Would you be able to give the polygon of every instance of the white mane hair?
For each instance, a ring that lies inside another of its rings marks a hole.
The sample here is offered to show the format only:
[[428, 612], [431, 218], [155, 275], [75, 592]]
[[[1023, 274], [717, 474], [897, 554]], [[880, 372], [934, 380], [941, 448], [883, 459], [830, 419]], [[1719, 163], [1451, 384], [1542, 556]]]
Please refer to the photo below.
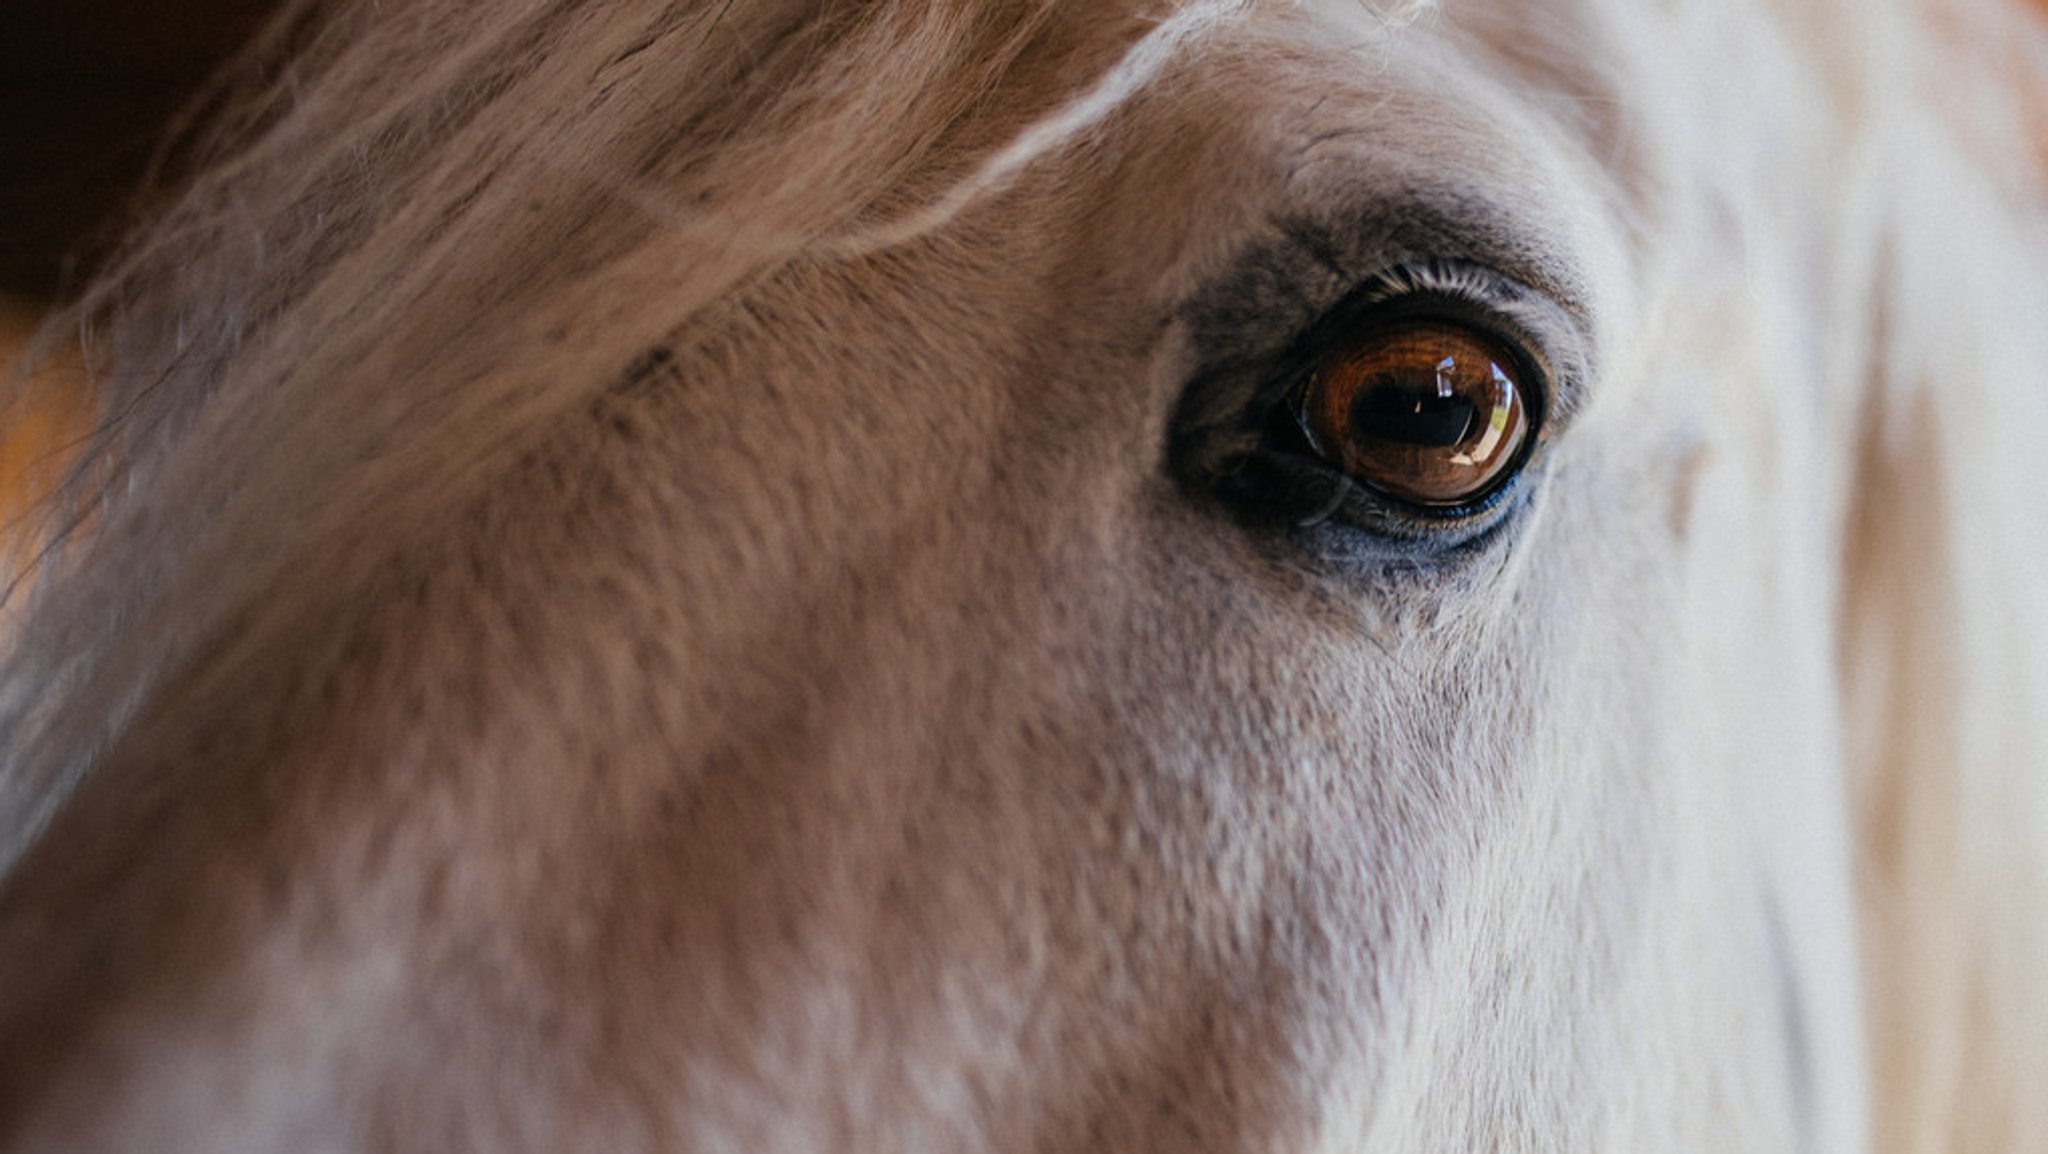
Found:
[[[192, 170], [74, 308], [102, 419], [68, 485], [41, 510], [49, 550], [10, 579], [16, 623], [0, 648], [0, 1150], [906, 1149], [2048, 1151], [2048, 459], [2034, 439], [2048, 427], [2048, 45], [2036, 13], [1994, 0], [1265, 2], [656, 0], [296, 3], [221, 78], [171, 149]], [[1576, 333], [1525, 509], [1460, 563], [1365, 564], [1323, 535], [1306, 551], [1245, 532], [1212, 498], [1242, 439], [1176, 440], [1229, 420], [1188, 382], [1259, 362], [1397, 249], [1512, 268]]]

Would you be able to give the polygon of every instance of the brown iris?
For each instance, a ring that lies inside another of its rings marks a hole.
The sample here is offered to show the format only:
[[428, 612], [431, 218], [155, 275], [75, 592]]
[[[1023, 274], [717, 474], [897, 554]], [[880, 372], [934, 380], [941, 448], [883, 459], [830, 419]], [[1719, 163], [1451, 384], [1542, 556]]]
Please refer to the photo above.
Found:
[[1516, 359], [1491, 337], [1447, 321], [1416, 320], [1375, 328], [1324, 358], [1294, 397], [1295, 414], [1314, 451], [1347, 476], [1402, 499], [1425, 506], [1452, 507], [1484, 497], [1518, 463], [1531, 422]]

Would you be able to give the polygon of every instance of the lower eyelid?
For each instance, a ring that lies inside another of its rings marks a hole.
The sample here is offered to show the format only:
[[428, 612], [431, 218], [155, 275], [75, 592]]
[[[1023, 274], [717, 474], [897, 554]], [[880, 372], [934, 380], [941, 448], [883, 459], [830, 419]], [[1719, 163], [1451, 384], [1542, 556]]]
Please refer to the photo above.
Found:
[[1250, 524], [1293, 535], [1305, 534], [1322, 542], [1326, 552], [1333, 538], [1350, 538], [1343, 552], [1413, 560], [1463, 546], [1510, 517], [1523, 496], [1521, 478], [1511, 478], [1469, 506], [1456, 509], [1423, 509], [1389, 498], [1313, 460], [1286, 452], [1266, 450], [1246, 456], [1233, 471], [1216, 478], [1211, 490]]

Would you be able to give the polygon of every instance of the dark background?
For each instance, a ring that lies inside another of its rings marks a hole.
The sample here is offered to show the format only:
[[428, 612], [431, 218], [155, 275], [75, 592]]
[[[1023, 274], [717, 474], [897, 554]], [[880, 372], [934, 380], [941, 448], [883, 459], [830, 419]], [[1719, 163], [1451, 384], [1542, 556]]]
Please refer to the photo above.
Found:
[[46, 300], [85, 273], [80, 263], [124, 208], [168, 120], [212, 70], [252, 34], [277, 0], [8, 0], [0, 5], [0, 292]]

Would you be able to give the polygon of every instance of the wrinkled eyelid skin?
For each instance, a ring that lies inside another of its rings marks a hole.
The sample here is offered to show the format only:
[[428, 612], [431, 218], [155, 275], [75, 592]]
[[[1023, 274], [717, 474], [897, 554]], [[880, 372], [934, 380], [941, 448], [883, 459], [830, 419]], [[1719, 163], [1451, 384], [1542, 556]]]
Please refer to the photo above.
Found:
[[1272, 228], [1343, 281], [1316, 303], [1318, 315], [1371, 276], [1404, 264], [1435, 262], [1488, 270], [1537, 294], [1569, 323], [1559, 333], [1539, 332], [1561, 378], [1549, 412], [1554, 430], [1568, 428], [1587, 399], [1606, 300], [1627, 300], [1635, 249], [1624, 232], [1640, 193], [1620, 185], [1607, 159], [1615, 143], [1579, 124], [1571, 102], [1531, 98], [1527, 77], [1462, 67], [1469, 54], [1440, 43], [1447, 29], [1411, 29], [1400, 36], [1400, 52], [1375, 54], [1368, 68], [1327, 53], [1305, 82], [1308, 101], [1274, 156], [1279, 182], [1264, 216]]

